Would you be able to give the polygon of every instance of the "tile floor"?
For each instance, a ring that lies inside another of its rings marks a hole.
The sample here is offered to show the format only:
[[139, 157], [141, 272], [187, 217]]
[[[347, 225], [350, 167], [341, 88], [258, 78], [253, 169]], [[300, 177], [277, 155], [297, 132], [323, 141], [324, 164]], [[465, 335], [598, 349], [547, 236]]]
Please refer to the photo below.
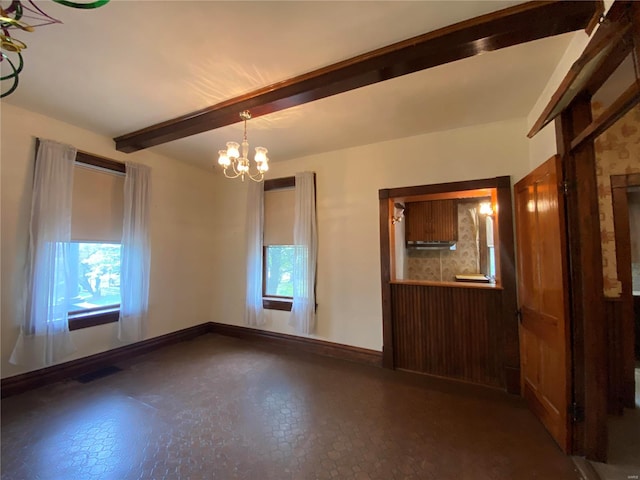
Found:
[[316, 479], [559, 480], [579, 478], [569, 457], [563, 455], [520, 399], [498, 391], [390, 371], [317, 356], [281, 352], [274, 347], [210, 334], [120, 364], [122, 371], [86, 384], [68, 381], [2, 400], [2, 480], [186, 479]]

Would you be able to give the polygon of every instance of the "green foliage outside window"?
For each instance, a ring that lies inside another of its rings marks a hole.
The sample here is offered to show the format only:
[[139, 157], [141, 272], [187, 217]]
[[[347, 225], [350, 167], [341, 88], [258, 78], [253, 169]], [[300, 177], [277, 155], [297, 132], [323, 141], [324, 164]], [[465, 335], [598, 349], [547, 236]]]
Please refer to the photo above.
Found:
[[265, 295], [270, 296], [289, 297], [293, 297], [293, 283], [292, 278], [293, 272], [294, 246], [278, 246], [267, 246], [266, 249]]

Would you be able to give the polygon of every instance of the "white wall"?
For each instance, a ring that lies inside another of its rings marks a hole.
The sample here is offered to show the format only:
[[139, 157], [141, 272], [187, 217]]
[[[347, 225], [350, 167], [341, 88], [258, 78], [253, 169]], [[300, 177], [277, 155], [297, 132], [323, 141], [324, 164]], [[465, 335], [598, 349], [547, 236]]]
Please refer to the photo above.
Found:
[[[334, 342], [378, 350], [382, 348], [382, 328], [379, 244], [379, 189], [511, 175], [514, 182], [530, 170], [525, 118], [424, 135], [336, 151], [284, 162], [272, 162], [269, 178], [287, 177], [304, 170], [316, 171], [319, 244], [317, 293], [318, 313], [317, 337]], [[224, 199], [225, 221], [216, 230], [212, 245], [221, 255], [215, 262], [216, 274], [211, 308], [213, 320], [222, 323], [242, 325], [245, 286], [244, 255], [246, 188], [238, 180], [216, 179], [216, 189]], [[266, 329], [286, 333], [294, 333], [287, 323], [287, 313], [271, 311]]]
[[[151, 166], [151, 268], [149, 325], [147, 337], [153, 337], [205, 322], [210, 321], [209, 300], [214, 274], [212, 268], [214, 252], [210, 244], [214, 222], [212, 212], [216, 208], [213, 181], [215, 175], [170, 158], [146, 151], [128, 155], [115, 151], [113, 140], [62, 122], [3, 103], [1, 107], [1, 193], [1, 374], [2, 378], [24, 372], [24, 369], [7, 363], [19, 331], [23, 277], [27, 245], [31, 187], [35, 148], [35, 137], [47, 138], [73, 145], [81, 150], [120, 161], [131, 160]], [[78, 351], [67, 360], [89, 355], [122, 345], [116, 340], [117, 324], [109, 324], [71, 332]]]

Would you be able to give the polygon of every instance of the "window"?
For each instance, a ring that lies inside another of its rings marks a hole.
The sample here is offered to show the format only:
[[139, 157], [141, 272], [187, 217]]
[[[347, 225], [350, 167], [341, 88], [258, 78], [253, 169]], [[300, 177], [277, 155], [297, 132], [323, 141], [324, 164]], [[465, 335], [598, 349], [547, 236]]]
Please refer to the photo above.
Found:
[[73, 284], [73, 295], [68, 313], [75, 314], [118, 307], [120, 303], [120, 244], [106, 243], [72, 242], [70, 246], [71, 270], [72, 277], [76, 280]]
[[293, 256], [294, 252], [293, 239], [293, 229], [295, 205], [295, 177], [289, 177], [265, 181], [264, 188], [264, 225], [263, 248], [263, 308], [290, 311], [293, 297]]
[[264, 296], [293, 298], [293, 284], [292, 280], [293, 270], [293, 262], [294, 246], [290, 245], [270, 245], [264, 247], [264, 259], [265, 265], [263, 271], [264, 286], [263, 293]]
[[74, 330], [117, 321], [119, 316], [120, 296], [120, 263], [124, 202], [124, 164], [78, 152], [74, 172], [72, 205], [71, 242], [69, 247], [71, 275], [75, 280], [72, 285], [72, 297], [68, 307], [69, 319], [69, 329]]

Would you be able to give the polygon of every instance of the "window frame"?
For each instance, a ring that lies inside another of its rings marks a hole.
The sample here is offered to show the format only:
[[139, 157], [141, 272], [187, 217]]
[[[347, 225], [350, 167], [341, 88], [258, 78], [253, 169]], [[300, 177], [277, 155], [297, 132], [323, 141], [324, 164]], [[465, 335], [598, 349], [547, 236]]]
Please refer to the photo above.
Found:
[[[293, 297], [282, 297], [270, 295], [266, 295], [266, 246], [263, 241], [262, 282], [262, 288], [263, 308], [269, 310], [292, 311]], [[295, 188], [295, 176], [287, 177], [265, 180], [264, 183], [264, 192], [283, 189]]]
[[[72, 312], [68, 312], [68, 322], [69, 330], [72, 331], [115, 322], [119, 321], [120, 311], [120, 305], [110, 305], [103, 308], [96, 308], [89, 311]], [[111, 171], [118, 174], [126, 174], [126, 164], [81, 151], [77, 151], [75, 163], [87, 165]]]

